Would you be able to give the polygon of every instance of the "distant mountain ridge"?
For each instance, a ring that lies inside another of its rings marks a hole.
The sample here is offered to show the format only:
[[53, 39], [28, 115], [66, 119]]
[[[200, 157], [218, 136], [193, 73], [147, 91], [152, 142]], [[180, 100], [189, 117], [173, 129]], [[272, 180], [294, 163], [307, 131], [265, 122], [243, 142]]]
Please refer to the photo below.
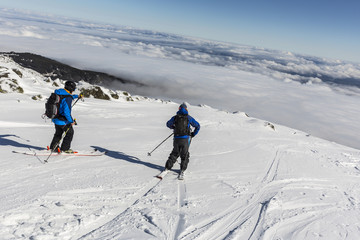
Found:
[[95, 84], [100, 85], [109, 86], [113, 83], [131, 84], [138, 86], [144, 86], [144, 84], [134, 81], [125, 79], [118, 77], [105, 73], [93, 71], [85, 70], [78, 69], [54, 60], [43, 56], [31, 53], [2, 52], [1, 54], [5, 55], [11, 58], [17, 63], [23, 67], [31, 69], [41, 74], [46, 77], [50, 77], [53, 81], [58, 78], [64, 80], [72, 80], [78, 82], [82, 80], [91, 84]]

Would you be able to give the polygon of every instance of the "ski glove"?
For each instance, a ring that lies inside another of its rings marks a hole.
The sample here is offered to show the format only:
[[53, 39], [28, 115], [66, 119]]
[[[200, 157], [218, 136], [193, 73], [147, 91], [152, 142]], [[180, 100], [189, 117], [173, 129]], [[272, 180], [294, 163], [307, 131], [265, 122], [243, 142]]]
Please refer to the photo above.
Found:
[[191, 132], [190, 136], [193, 138], [194, 136], [195, 138], [195, 136], [194, 132]]

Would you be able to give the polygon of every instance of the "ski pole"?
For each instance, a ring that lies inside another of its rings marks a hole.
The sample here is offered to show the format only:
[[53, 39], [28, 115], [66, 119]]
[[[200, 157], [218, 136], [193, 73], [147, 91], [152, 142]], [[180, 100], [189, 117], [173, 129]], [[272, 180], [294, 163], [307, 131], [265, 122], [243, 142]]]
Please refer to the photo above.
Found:
[[174, 134], [173, 132], [171, 135], [170, 135], [157, 146], [150, 152], [148, 152], [148, 156], [151, 156], [152, 151], [153, 152], [162, 144]]
[[[46, 160], [43, 161], [46, 163], [47, 163], [49, 158], [50, 158], [55, 149], [57, 149], [60, 144], [60, 143], [64, 138], [71, 127], [70, 125], [65, 132], [63, 134], [61, 138], [56, 144], [55, 146], [51, 151], [49, 155]], [[74, 119], [74, 122], [76, 126], [77, 124], [76, 119]]]
[[76, 101], [73, 103], [72, 107], [74, 107], [74, 105], [78, 102], [80, 98], [78, 97]]
[[77, 99], [72, 105], [73, 108], [74, 106], [80, 99], [84, 102], [84, 99], [82, 94], [80, 94]]

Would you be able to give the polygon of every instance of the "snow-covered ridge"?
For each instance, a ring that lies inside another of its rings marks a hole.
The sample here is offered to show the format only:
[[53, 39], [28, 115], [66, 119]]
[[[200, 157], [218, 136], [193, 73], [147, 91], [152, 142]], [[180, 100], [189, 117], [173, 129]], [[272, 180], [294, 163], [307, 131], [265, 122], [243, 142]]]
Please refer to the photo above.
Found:
[[[14, 93], [12, 92], [22, 93], [29, 96], [34, 100], [45, 100], [49, 95], [52, 92], [56, 89], [64, 86], [65, 81], [71, 79], [53, 79], [49, 76], [45, 76], [37, 72], [27, 68], [22, 67], [5, 54], [0, 54], [0, 93]], [[125, 91], [118, 90], [114, 90], [101, 86], [88, 83], [84, 81], [80, 81], [78, 84], [78, 89], [86, 98], [90, 97], [108, 100], [122, 100], [131, 101], [143, 99], [147, 99], [145, 97], [137, 96], [131, 96], [131, 94]]]

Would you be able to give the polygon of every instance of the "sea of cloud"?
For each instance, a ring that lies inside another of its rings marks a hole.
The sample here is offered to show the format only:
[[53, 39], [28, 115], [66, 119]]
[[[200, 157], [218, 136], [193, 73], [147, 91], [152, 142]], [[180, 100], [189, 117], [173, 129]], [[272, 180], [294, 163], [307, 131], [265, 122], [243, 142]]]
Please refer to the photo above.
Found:
[[291, 53], [228, 43], [210, 41], [201, 39], [121, 26], [94, 23], [52, 16], [47, 16], [5, 9], [0, 9], [0, 51], [31, 52], [55, 59], [79, 68], [106, 72], [121, 77], [144, 83], [147, 87], [142, 88], [130, 86], [126, 90], [136, 94], [188, 102], [195, 104], [205, 104], [227, 111], [244, 111], [253, 116], [296, 128], [326, 139], [354, 147], [360, 148], [360, 137], [354, 135], [359, 131], [360, 111], [357, 105], [360, 99], [360, 64]]

